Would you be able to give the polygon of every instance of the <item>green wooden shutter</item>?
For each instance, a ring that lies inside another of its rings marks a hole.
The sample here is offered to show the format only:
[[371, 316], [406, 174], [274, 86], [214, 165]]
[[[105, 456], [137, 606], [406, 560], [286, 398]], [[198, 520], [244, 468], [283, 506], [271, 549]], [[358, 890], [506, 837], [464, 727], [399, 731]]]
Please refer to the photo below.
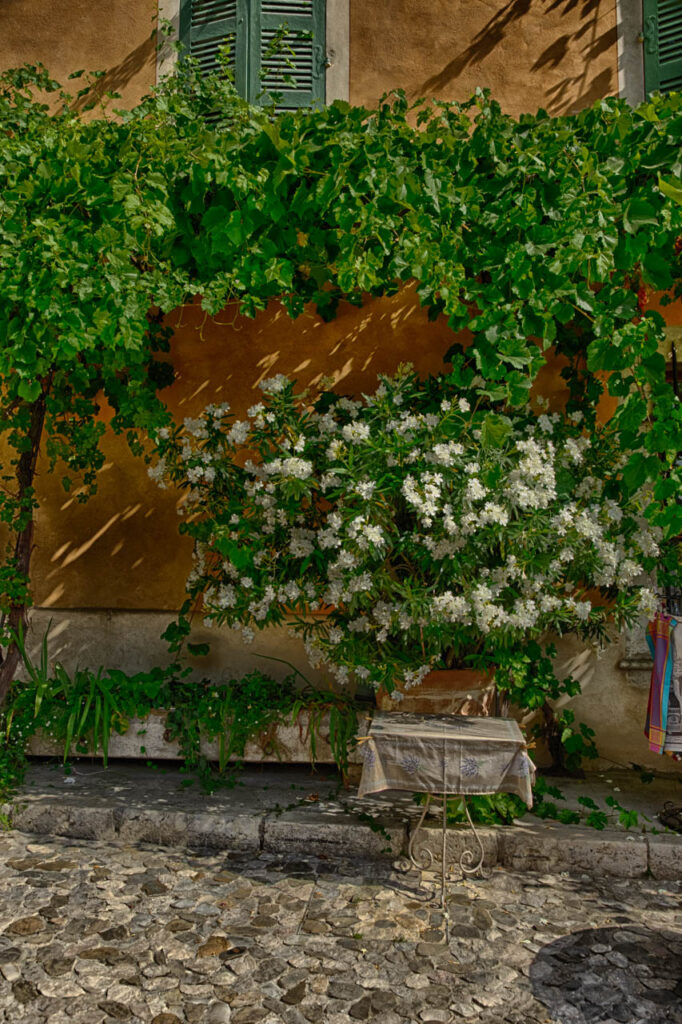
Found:
[[682, 0], [643, 0], [643, 26], [645, 85], [647, 94], [655, 91], [668, 92], [682, 90]]
[[[325, 0], [250, 0], [249, 52], [249, 99], [253, 102], [269, 102], [274, 96], [278, 110], [288, 110], [325, 103], [326, 51]], [[286, 35], [278, 46], [276, 42], [283, 29]]]
[[182, 0], [180, 19], [180, 37], [190, 56], [197, 60], [202, 73], [207, 74], [219, 70], [218, 51], [223, 45], [230, 44], [230, 65], [234, 70], [236, 88], [240, 95], [246, 96], [248, 75], [247, 60], [247, 0]]

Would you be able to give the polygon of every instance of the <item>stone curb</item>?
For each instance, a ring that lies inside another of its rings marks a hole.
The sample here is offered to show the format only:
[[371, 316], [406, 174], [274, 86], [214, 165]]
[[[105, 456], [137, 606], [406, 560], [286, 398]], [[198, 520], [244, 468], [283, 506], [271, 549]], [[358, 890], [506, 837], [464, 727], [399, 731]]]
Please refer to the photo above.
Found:
[[[682, 836], [631, 834], [615, 830], [598, 831], [588, 828], [523, 820], [510, 827], [477, 829], [485, 850], [484, 867], [497, 867], [518, 872], [565, 873], [598, 877], [632, 878], [651, 877], [661, 880], [682, 880]], [[456, 866], [465, 850], [475, 850], [475, 842], [465, 829], [453, 829], [449, 832], [447, 849], [449, 862]], [[428, 849], [434, 858], [439, 858], [442, 840], [440, 828], [431, 825], [425, 832], [426, 839], [417, 845], [418, 849]]]
[[[340, 855], [368, 859], [395, 858], [407, 848], [410, 825], [387, 816], [381, 821], [347, 813], [341, 808], [303, 806], [280, 812], [262, 809], [249, 813], [194, 812], [167, 808], [144, 808], [83, 802], [77, 805], [43, 794], [20, 797], [0, 809], [14, 828], [25, 832], [90, 840], [140, 842], [179, 847], [271, 852], [298, 855], [308, 853], [329, 858]], [[603, 831], [524, 819], [512, 826], [478, 829], [485, 852], [484, 866], [521, 872], [564, 873], [623, 878], [651, 877], [662, 880], [682, 880], [682, 836], [630, 834], [614, 830]], [[471, 833], [462, 827], [448, 831], [447, 850], [449, 863], [456, 866], [465, 850], [473, 848]], [[438, 863], [442, 840], [439, 826], [428, 825], [415, 847], [429, 851]]]

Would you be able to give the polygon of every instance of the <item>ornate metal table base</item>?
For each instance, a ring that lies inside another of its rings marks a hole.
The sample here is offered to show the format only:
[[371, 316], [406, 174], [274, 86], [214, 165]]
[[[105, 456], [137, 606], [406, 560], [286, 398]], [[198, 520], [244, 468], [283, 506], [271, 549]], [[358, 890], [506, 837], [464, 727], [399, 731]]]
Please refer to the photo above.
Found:
[[[442, 801], [441, 852], [440, 864], [441, 872], [440, 901], [442, 909], [446, 910], [446, 890], [447, 882], [456, 880], [448, 864], [447, 845], [447, 804], [448, 794], [427, 794], [426, 802], [418, 823], [411, 836], [408, 848], [408, 858], [411, 865], [421, 871], [431, 870], [435, 859], [431, 850], [427, 847], [420, 848], [420, 844], [426, 837], [419, 834], [434, 797]], [[470, 831], [475, 843], [474, 849], [464, 849], [459, 858], [459, 867], [462, 877], [473, 876], [485, 877], [483, 866], [485, 851], [480, 837], [472, 820], [465, 795], [456, 795], [462, 800]]]

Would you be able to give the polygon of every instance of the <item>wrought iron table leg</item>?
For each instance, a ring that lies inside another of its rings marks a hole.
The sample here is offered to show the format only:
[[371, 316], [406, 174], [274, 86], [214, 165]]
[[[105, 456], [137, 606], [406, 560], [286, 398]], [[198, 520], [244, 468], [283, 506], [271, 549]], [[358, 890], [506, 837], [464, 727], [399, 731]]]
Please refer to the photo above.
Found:
[[442, 837], [441, 868], [442, 872], [441, 879], [441, 910], [443, 915], [444, 929], [444, 938], [445, 944], [449, 946], [450, 941], [449, 914], [446, 897], [446, 889], [448, 870], [447, 845], [447, 794], [444, 792], [442, 796]]
[[431, 866], [433, 862], [433, 855], [427, 848], [417, 853], [415, 849], [418, 836], [431, 803], [432, 794], [428, 793], [424, 808], [416, 827], [412, 832], [408, 846], [408, 858], [410, 862], [416, 869], [421, 871], [428, 870]]
[[[485, 850], [481, 839], [472, 819], [466, 797], [460, 794], [469, 828], [476, 842], [476, 850], [464, 850], [459, 859], [459, 866], [464, 876], [482, 874], [485, 855]], [[431, 869], [435, 857], [427, 847], [421, 850], [416, 849], [423, 823], [431, 804], [433, 794], [427, 794], [425, 805], [416, 827], [412, 831], [407, 852], [409, 861], [414, 868], [423, 871]], [[448, 876], [447, 835], [447, 794], [437, 795], [442, 801], [441, 850], [441, 906], [445, 908], [446, 898], [446, 885]]]
[[462, 795], [461, 797], [469, 826], [475, 838], [478, 848], [478, 855], [476, 860], [476, 853], [470, 850], [464, 850], [460, 857], [459, 865], [463, 875], [483, 875], [482, 869], [485, 855], [485, 851], [480, 837], [473, 822], [469, 809], [466, 796]]
[[445, 915], [447, 915], [446, 902], [446, 885], [448, 872], [447, 855], [447, 794], [443, 793], [442, 798], [442, 840], [441, 863], [442, 874], [441, 877], [441, 907]]
[[447, 857], [447, 755], [445, 741], [443, 741], [442, 758], [442, 832], [441, 867], [442, 872], [441, 879], [441, 908], [444, 916], [446, 940], [449, 944], [449, 924], [446, 900], [446, 886], [448, 870]]
[[[449, 915], [447, 904], [447, 884], [450, 877], [447, 848], [447, 807], [448, 793], [436, 794], [442, 800], [441, 821], [440, 904], [444, 920], [445, 942], [450, 943]], [[483, 844], [472, 819], [466, 796], [458, 794], [462, 800], [469, 830], [473, 835], [477, 847], [473, 850], [465, 849], [459, 859], [459, 866], [463, 878], [475, 875], [485, 877], [483, 870], [485, 851]], [[417, 849], [421, 829], [432, 802], [433, 794], [428, 793], [419, 821], [412, 832], [408, 846], [407, 856], [410, 864], [419, 871], [429, 871], [434, 865], [434, 856], [428, 848]], [[431, 898], [436, 899], [435, 890]]]

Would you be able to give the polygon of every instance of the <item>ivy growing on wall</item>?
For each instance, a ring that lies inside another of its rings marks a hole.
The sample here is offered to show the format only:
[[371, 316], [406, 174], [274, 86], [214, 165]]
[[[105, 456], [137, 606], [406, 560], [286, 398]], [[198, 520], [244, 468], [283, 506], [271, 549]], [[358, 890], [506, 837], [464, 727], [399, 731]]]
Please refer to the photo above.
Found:
[[[564, 356], [572, 407], [583, 409], [588, 426], [604, 389], [620, 400], [616, 415], [629, 487], [652, 481], [651, 516], [672, 539], [682, 531], [678, 453], [682, 447], [680, 410], [659, 351], [663, 320], [637, 303], [641, 286], [678, 294], [682, 277], [682, 208], [658, 188], [659, 177], [679, 188], [682, 96], [657, 97], [635, 111], [618, 99], [603, 100], [574, 117], [551, 118], [543, 111], [514, 120], [483, 92], [465, 104], [409, 104], [398, 94], [371, 111], [337, 102], [323, 109], [281, 115], [245, 104], [227, 79], [201, 79], [190, 60], [135, 109], [114, 114], [115, 99], [92, 109], [90, 80], [71, 97], [41, 68], [25, 68], [0, 75], [0, 423], [5, 455], [0, 510], [10, 540], [0, 574], [5, 656], [0, 671], [0, 697], [6, 692], [19, 660], [8, 633], [26, 619], [39, 452], [83, 501], [95, 487], [107, 402], [114, 430], [127, 431], [133, 450], [141, 450], [145, 433], [168, 419], [158, 390], [172, 380], [162, 315], [198, 297], [210, 315], [236, 299], [243, 314], [253, 315], [278, 298], [293, 318], [310, 302], [324, 318], [332, 318], [342, 297], [356, 304], [414, 281], [431, 318], [443, 314], [455, 333], [467, 329], [482, 392], [502, 406], [522, 404], [551, 347]], [[672, 548], [667, 570], [674, 571], [678, 558]]]

